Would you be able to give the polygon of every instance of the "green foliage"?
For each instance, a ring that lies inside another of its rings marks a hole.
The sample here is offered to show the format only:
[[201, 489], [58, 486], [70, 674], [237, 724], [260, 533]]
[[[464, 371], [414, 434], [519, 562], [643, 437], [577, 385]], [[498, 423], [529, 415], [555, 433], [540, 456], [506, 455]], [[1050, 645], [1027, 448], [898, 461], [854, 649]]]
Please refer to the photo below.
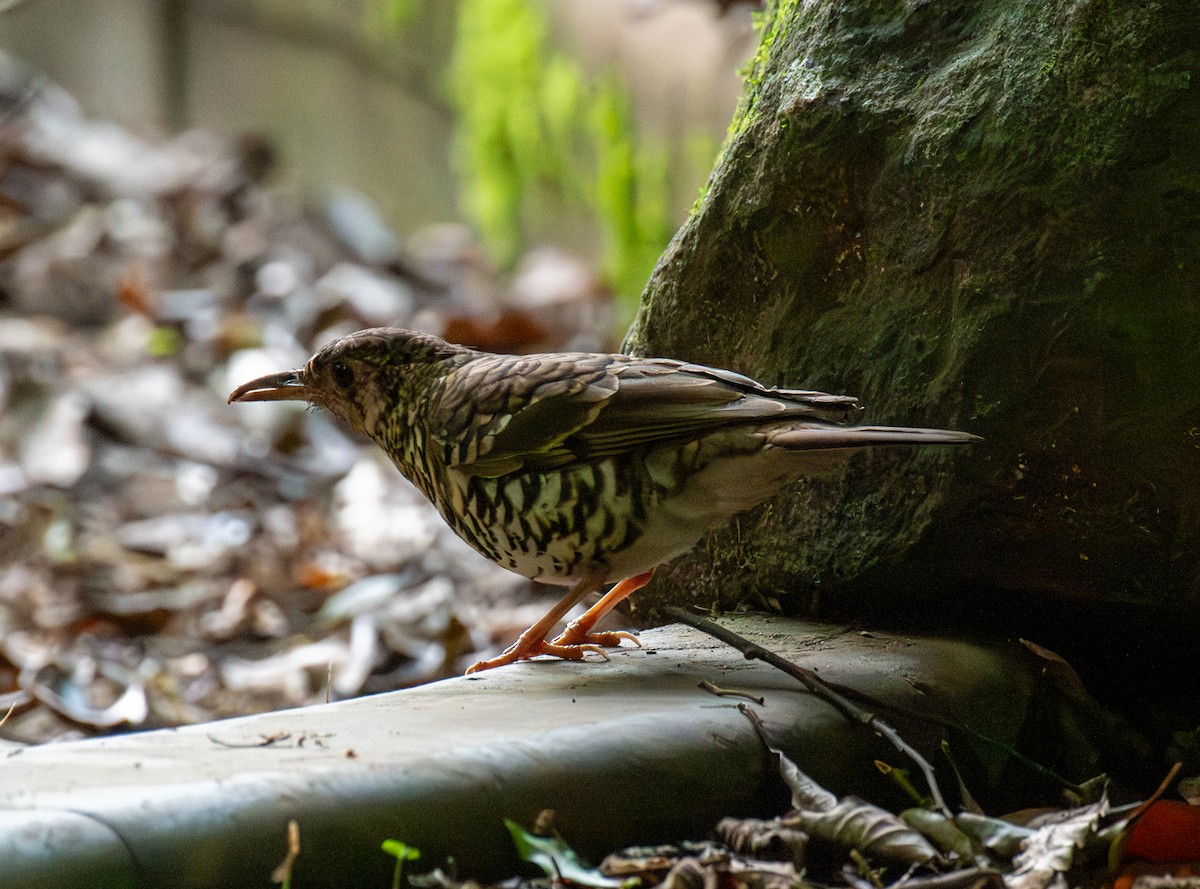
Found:
[[595, 201], [598, 218], [604, 234], [604, 266], [616, 293], [637, 298], [648, 274], [671, 235], [667, 155], [664, 150], [647, 147], [639, 151], [631, 137], [632, 129], [627, 99], [623, 86], [612, 77], [597, 86], [591, 111], [591, 121], [596, 157]]
[[389, 839], [382, 842], [381, 847], [386, 854], [391, 855], [397, 859], [393, 876], [393, 889], [399, 889], [402, 879], [404, 863], [408, 861], [417, 861], [420, 857], [420, 851], [398, 840]]
[[[544, 127], [538, 111], [542, 104], [541, 49], [545, 39], [545, 21], [525, 0], [466, 0], [460, 5], [455, 54], [451, 64], [451, 94], [459, 116], [456, 138], [456, 161], [465, 184], [461, 196], [466, 214], [475, 222], [492, 251], [503, 262], [514, 258], [520, 246], [519, 219], [523, 195], [555, 158], [547, 142], [556, 135], [556, 128]], [[568, 86], [559, 78], [555, 81], [556, 97]]]
[[612, 74], [590, 84], [577, 62], [548, 48], [546, 13], [539, 0], [461, 0], [454, 55], [450, 68], [450, 91], [457, 112], [456, 163], [462, 178], [462, 209], [478, 228], [493, 257], [504, 265], [513, 262], [525, 246], [529, 229], [548, 211], [583, 211], [595, 217], [603, 237], [603, 267], [609, 283], [620, 296], [635, 300], [672, 231], [665, 151], [645, 146], [636, 136], [624, 85]]
[[422, 10], [423, 0], [368, 0], [365, 9], [367, 19], [368, 31], [386, 34], [394, 34], [403, 30], [416, 19]]
[[511, 836], [518, 855], [522, 860], [535, 865], [557, 882], [561, 881], [595, 889], [622, 889], [632, 884], [626, 881], [607, 876], [586, 864], [570, 846], [557, 834], [546, 836], [531, 833], [514, 821], [504, 818], [504, 823]]
[[158, 325], [150, 332], [146, 344], [146, 350], [149, 355], [156, 358], [169, 358], [179, 353], [185, 344], [182, 334], [172, 326]]

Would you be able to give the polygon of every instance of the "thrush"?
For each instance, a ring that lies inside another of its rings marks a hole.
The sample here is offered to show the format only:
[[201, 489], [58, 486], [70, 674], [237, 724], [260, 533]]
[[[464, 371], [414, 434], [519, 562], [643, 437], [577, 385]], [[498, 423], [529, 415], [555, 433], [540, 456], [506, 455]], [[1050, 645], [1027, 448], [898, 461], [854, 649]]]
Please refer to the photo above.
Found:
[[[830, 468], [855, 450], [880, 445], [952, 445], [979, 440], [968, 433], [937, 429], [847, 425], [859, 406], [855, 398], [812, 391], [770, 388], [735, 372], [674, 360], [599, 353], [493, 354], [455, 345], [431, 335], [397, 328], [375, 328], [348, 335], [322, 348], [301, 368], [260, 377], [233, 390], [229, 402], [300, 400], [324, 408], [376, 442], [464, 540], [491, 561], [527, 577], [570, 587], [563, 599], [498, 657], [473, 665], [473, 672], [545, 654], [573, 660], [633, 638], [628, 632], [594, 632], [595, 623], [622, 600], [646, 584], [657, 566], [690, 549], [704, 533], [773, 495], [796, 477]], [[573, 606], [614, 580], [618, 583], [552, 641], [546, 638]]]

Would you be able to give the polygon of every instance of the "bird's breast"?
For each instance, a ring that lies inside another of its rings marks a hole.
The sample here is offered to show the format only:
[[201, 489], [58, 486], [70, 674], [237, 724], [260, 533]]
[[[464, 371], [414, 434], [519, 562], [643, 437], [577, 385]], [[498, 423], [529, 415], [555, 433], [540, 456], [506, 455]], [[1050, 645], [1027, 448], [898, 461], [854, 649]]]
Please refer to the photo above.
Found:
[[491, 561], [525, 576], [549, 582], [568, 583], [581, 576], [605, 571], [615, 555], [632, 544], [640, 536], [656, 493], [634, 462], [611, 458], [548, 471], [520, 471], [492, 478], [473, 476], [450, 468], [445, 471], [432, 499], [446, 521], [466, 541]]

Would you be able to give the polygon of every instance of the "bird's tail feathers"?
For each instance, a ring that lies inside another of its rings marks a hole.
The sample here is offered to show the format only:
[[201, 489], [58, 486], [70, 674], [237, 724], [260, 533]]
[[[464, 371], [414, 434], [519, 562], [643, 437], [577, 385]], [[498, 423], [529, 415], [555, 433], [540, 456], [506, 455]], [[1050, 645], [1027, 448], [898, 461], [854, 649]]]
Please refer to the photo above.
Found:
[[908, 427], [864, 426], [860, 427], [812, 426], [797, 426], [776, 430], [769, 437], [774, 446], [790, 450], [832, 450], [887, 446], [959, 445], [983, 441], [980, 437], [964, 432], [939, 429]]

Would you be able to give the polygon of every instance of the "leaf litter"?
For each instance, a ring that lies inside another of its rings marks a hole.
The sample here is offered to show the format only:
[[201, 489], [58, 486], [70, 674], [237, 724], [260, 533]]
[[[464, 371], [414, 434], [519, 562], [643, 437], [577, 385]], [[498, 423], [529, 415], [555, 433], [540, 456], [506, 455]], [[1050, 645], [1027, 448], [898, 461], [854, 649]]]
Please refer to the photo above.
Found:
[[[849, 885], [858, 889], [982, 889], [1047, 889], [1112, 886], [1122, 889], [1192, 889], [1200, 872], [1200, 863], [1177, 857], [1194, 849], [1196, 838], [1190, 828], [1172, 834], [1176, 852], [1154, 863], [1132, 848], [1140, 817], [1157, 803], [1113, 808], [1103, 791], [1093, 803], [1043, 811], [1024, 820], [1019, 813], [1004, 818], [973, 813], [949, 817], [930, 809], [910, 809], [897, 815], [852, 796], [838, 797], [805, 774], [787, 755], [767, 744], [777, 759], [779, 775], [792, 794], [792, 810], [775, 818], [723, 818], [707, 838], [664, 845], [626, 848], [608, 855], [597, 868], [590, 866], [553, 827], [553, 810], [544, 811], [530, 829], [506, 819], [518, 858], [541, 871], [544, 877], [515, 877], [494, 886], [509, 889], [570, 885], [600, 889], [665, 887], [669, 889], [785, 889]], [[408, 878], [416, 889], [479, 889], [476, 881], [455, 879], [452, 866]]]
[[8, 715], [0, 738], [27, 743], [197, 722], [409, 686], [452, 675], [503, 646], [545, 603], [535, 585], [488, 563], [462, 543], [378, 450], [322, 413], [296, 405], [225, 405], [227, 392], [251, 376], [298, 365], [326, 341], [352, 330], [377, 325], [413, 326], [441, 334], [467, 330], [492, 349], [610, 349], [614, 326], [608, 296], [587, 263], [556, 251], [534, 250], [508, 279], [490, 268], [464, 226], [442, 224], [401, 239], [364, 195], [337, 190], [320, 206], [303, 206], [269, 187], [270, 146], [255, 138], [228, 141], [199, 130], [155, 143], [86, 116], [68, 93], [4, 56], [0, 57], [0, 701]]

